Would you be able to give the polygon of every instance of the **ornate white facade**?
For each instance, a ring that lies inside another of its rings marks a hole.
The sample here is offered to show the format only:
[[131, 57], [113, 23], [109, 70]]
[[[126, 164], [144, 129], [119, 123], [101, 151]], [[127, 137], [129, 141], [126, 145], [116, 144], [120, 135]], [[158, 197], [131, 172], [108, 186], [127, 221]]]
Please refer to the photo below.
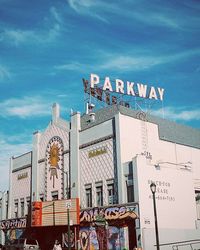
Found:
[[124, 246], [141, 246], [147, 250], [154, 249], [154, 221], [151, 192], [149, 187], [151, 182], [157, 182], [157, 202], [161, 245], [163, 245], [162, 249], [171, 249], [170, 241], [176, 246], [177, 242], [188, 242], [197, 240], [199, 231], [199, 213], [196, 209], [195, 194], [200, 194], [200, 131], [158, 118], [120, 106], [115, 106], [96, 111], [93, 119], [88, 115], [81, 116], [80, 113], [74, 113], [69, 122], [61, 119], [58, 105], [54, 103], [52, 111], [52, 119], [45, 132], [36, 132], [33, 136], [33, 150], [27, 154], [11, 159], [10, 175], [9, 218], [26, 215], [29, 202], [38, 201], [47, 201], [68, 198], [67, 193], [73, 198], [80, 198], [80, 209], [91, 209], [97, 207], [108, 207], [112, 205], [120, 206], [126, 204], [136, 203], [140, 206], [137, 212], [139, 216], [132, 225], [132, 232], [135, 236], [134, 243], [130, 243], [125, 228], [124, 233]]

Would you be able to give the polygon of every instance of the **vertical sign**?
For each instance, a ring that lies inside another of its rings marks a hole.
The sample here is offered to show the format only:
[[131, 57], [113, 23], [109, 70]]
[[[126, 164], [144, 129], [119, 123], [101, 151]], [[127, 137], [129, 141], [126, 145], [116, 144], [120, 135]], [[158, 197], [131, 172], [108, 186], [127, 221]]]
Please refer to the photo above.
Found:
[[33, 202], [32, 209], [32, 226], [41, 226], [42, 224], [42, 202]]

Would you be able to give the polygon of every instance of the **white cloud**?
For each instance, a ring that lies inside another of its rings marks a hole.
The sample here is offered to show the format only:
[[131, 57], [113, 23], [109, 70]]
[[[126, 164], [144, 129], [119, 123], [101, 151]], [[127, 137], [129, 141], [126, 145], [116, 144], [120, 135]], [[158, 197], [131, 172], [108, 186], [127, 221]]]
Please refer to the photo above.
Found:
[[11, 42], [12, 41], [17, 46], [21, 43], [23, 43], [29, 40], [35, 40], [36, 38], [36, 34], [35, 36], [34, 32], [30, 31], [14, 30], [5, 30], [1, 35], [1, 40], [6, 40]]
[[89, 68], [91, 67], [89, 65], [85, 65], [78, 62], [73, 62], [71, 63], [60, 65], [58, 65], [54, 67], [56, 70], [64, 71], [66, 70], [79, 71], [79, 72], [84, 70], [84, 72], [86, 67]]
[[[180, 29], [183, 21], [177, 18], [177, 16], [174, 10], [175, 9], [163, 9], [161, 5], [161, 7], [156, 6], [156, 8], [146, 8], [148, 9], [143, 8], [141, 9], [140, 7], [139, 11], [134, 11], [131, 16], [131, 11], [128, 10], [127, 14], [129, 17], [130, 18], [134, 19], [142, 23], [153, 26], [161, 26], [176, 29]], [[148, 15], [148, 19], [147, 17]]]
[[49, 30], [46, 34], [42, 35], [41, 34], [40, 41], [42, 43], [51, 42], [53, 41], [59, 36], [60, 32], [60, 25], [58, 24], [54, 24], [54, 26], [50, 29]]
[[22, 143], [15, 144], [11, 142], [8, 142], [8, 139], [12, 140], [13, 139], [1, 134], [0, 147], [0, 156], [1, 160], [0, 169], [1, 174], [0, 175], [0, 190], [2, 190], [3, 191], [8, 189], [9, 179], [9, 174], [10, 158], [13, 156], [17, 156], [30, 151], [32, 150], [32, 146], [31, 144], [20, 142]]
[[50, 9], [50, 13], [55, 20], [59, 23], [62, 23], [62, 19], [61, 16], [57, 10], [53, 5]]
[[96, 1], [94, 0], [68, 0], [68, 2], [71, 8], [72, 8], [77, 12], [82, 12], [80, 11], [84, 8], [89, 8], [96, 5]]
[[[150, 27], [152, 26], [157, 27], [163, 27], [174, 30], [185, 30], [191, 32], [192, 29], [197, 29], [199, 28], [197, 24], [200, 20], [196, 16], [190, 15], [190, 21], [186, 18], [181, 18], [189, 13], [185, 11], [185, 7], [178, 12], [176, 8], [169, 3], [164, 6], [160, 5], [153, 1], [143, 0], [123, 0], [123, 4], [119, 1], [93, 0], [67, 0], [70, 6], [76, 13], [94, 17], [104, 22], [109, 23], [113, 22], [115, 20], [127, 19], [131, 26], [135, 22], [139, 22], [146, 25]], [[193, 5], [189, 5], [196, 10], [199, 7]], [[177, 6], [185, 5], [185, 3], [181, 3]], [[114, 15], [116, 19], [110, 18]], [[143, 7], [147, 5], [147, 9]]]
[[169, 63], [183, 59], [186, 59], [190, 57], [195, 55], [196, 56], [200, 54], [200, 49], [193, 49], [174, 54], [162, 55], [161, 54], [152, 56], [146, 55], [142, 55], [138, 56], [138, 52], [129, 52], [129, 55], [113, 55], [109, 54], [105, 55], [104, 62], [106, 62], [98, 66], [101, 69], [124, 70], [122, 71], [133, 71], [144, 70], [155, 66], [164, 64]]
[[133, 71], [142, 70], [149, 68], [158, 64], [162, 63], [162, 62], [161, 58], [157, 58], [149, 56], [143, 56], [145, 57], [139, 56], [128, 56], [121, 55], [105, 60], [105, 63], [101, 65], [100, 66], [101, 69], [111, 69], [129, 71], [129, 70]]
[[102, 55], [101, 61], [96, 62], [96, 64], [83, 64], [78, 62], [74, 62], [68, 63], [61, 65], [57, 65], [53, 68], [59, 71], [71, 70], [81, 72], [92, 71], [96, 68], [99, 70], [109, 70], [116, 71], [123, 70], [124, 72], [133, 71], [140, 71], [144, 70], [149, 69], [155, 66], [174, 62], [180, 60], [189, 58], [193, 56], [200, 54], [200, 49], [194, 49], [192, 50], [185, 51], [178, 53], [174, 54], [162, 55], [161, 53], [158, 55], [143, 55], [144, 51], [140, 53], [138, 50], [137, 52], [133, 51], [133, 52], [129, 51], [129, 55], [124, 54], [114, 54], [103, 52], [98, 52]]
[[96, 68], [98, 68], [98, 70], [109, 70], [116, 71], [120, 70], [127, 71], [134, 71], [143, 70], [154, 66], [163, 63], [161, 59], [161, 58], [150, 57], [146, 56], [142, 57], [121, 55], [105, 55], [105, 52], [104, 55], [105, 57], [101, 60], [103, 61], [95, 64], [97, 65], [91, 64], [93, 65], [87, 64], [82, 64], [78, 62], [67, 63], [62, 65], [58, 65], [54, 67], [57, 71], [66, 71], [70, 70], [80, 72], [91, 71], [95, 69]]
[[119, 17], [123, 18], [125, 12], [125, 18], [128, 18], [130, 20], [136, 20], [142, 23], [149, 25], [160, 26], [164, 26], [169, 28], [178, 29], [185, 27], [185, 21], [181, 19], [181, 21], [177, 16], [177, 11], [171, 8], [167, 8], [163, 10], [163, 6], [154, 5], [153, 3], [149, 5], [149, 8], [143, 8], [143, 5], [145, 5], [145, 1], [142, 2], [142, 7], [137, 3], [140, 2], [141, 4], [141, 0], [139, 1], [135, 0], [135, 1], [132, 0], [131, 3], [132, 8], [130, 8], [130, 2], [124, 0], [123, 5], [116, 2], [109, 3], [109, 1], [87, 0], [67, 0], [71, 8], [75, 11], [80, 14], [86, 14], [100, 19], [105, 22], [108, 22], [109, 16], [108, 14], [104, 15], [107, 13], [113, 14]]
[[11, 75], [11, 74], [8, 68], [4, 66], [0, 65], [0, 82], [6, 79], [9, 79]]
[[6, 30], [3, 32], [2, 33], [0, 37], [0, 41], [9, 42], [7, 43], [14, 44], [15, 46], [19, 46], [20, 44], [29, 43], [39, 43], [44, 44], [48, 42], [52, 42], [53, 41], [58, 37], [60, 29], [60, 25], [59, 24], [55, 24], [47, 31], [40, 31], [20, 30], [15, 30], [9, 29], [11, 30]]
[[[55, 41], [55, 39], [59, 36], [62, 22], [61, 17], [55, 7], [51, 7], [50, 10], [50, 18], [44, 20], [49, 20], [49, 22], [50, 23], [47, 27], [47, 28], [42, 29], [42, 24], [40, 28], [32, 30], [12, 29], [12, 28], [2, 31], [0, 35], [0, 41], [6, 42], [10, 44], [14, 44], [16, 47], [22, 44], [27, 43], [37, 43], [44, 44]], [[49, 19], [54, 19], [52, 20]]]
[[200, 108], [195, 109], [187, 108], [182, 108], [168, 107], [163, 108], [165, 109], [161, 109], [153, 111], [152, 114], [159, 116], [161, 116], [167, 119], [174, 120], [190, 121], [195, 120], [200, 120]]
[[0, 116], [5, 116], [3, 117], [10, 116], [17, 116], [21, 118], [25, 118], [31, 116], [38, 116], [49, 115], [50, 112], [49, 107], [50, 105], [51, 107], [51, 103], [47, 102], [42, 98], [38, 96], [34, 96], [36, 97], [25, 97], [21, 99], [13, 98], [6, 100], [0, 103]]
[[[67, 0], [67, 3], [68, 1], [70, 7], [79, 14], [82, 14], [93, 17], [102, 21], [108, 23], [108, 20], [103, 16], [105, 16], [104, 13], [108, 8], [109, 4], [106, 3], [106, 4], [101, 1], [95, 0]], [[103, 13], [100, 13], [101, 11], [101, 9], [104, 9], [104, 11]], [[98, 12], [101, 14], [97, 14]]]

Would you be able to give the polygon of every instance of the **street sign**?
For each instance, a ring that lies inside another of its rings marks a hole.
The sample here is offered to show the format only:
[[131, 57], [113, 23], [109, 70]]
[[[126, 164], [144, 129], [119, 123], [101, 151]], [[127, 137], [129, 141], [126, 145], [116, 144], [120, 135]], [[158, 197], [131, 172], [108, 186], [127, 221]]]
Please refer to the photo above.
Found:
[[71, 208], [72, 205], [71, 200], [67, 200], [66, 203], [66, 208], [69, 208], [67, 209]]

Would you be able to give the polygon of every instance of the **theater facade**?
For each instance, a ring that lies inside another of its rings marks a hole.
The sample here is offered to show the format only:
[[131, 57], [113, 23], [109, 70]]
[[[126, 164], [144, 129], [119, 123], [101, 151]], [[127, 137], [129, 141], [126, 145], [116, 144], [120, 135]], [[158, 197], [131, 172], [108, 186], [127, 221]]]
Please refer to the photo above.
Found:
[[156, 183], [156, 200], [160, 245], [161, 249], [170, 249], [185, 244], [199, 244], [200, 226], [199, 202], [200, 188], [200, 130], [191, 128], [135, 110], [119, 105], [114, 105], [82, 115], [78, 112], [72, 113], [69, 122], [60, 117], [60, 108], [58, 104], [54, 104], [52, 108], [52, 118], [47, 127], [43, 132], [38, 131], [33, 134], [33, 147], [31, 152], [27, 152], [17, 157], [12, 157], [10, 163], [10, 180], [8, 204], [8, 216], [1, 221], [1, 228], [7, 240], [28, 235], [38, 239], [42, 249], [50, 249], [55, 239], [59, 240], [64, 248], [88, 250], [93, 249], [113, 249], [117, 250], [126, 249], [131, 250], [135, 247], [147, 250], [155, 249], [156, 243], [153, 202], [150, 184]]

